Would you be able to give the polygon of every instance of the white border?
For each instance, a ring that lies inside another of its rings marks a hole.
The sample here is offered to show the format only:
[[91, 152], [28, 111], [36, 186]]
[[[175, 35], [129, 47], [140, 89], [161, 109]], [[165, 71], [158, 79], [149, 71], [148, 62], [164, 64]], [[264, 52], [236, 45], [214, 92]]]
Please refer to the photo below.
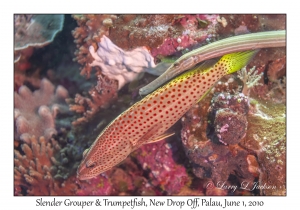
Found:
[[[244, 201], [255, 200], [261, 200], [265, 203], [264, 208], [281, 207], [299, 207], [299, 165], [299, 134], [298, 132], [300, 124], [298, 117], [300, 106], [299, 102], [300, 67], [299, 63], [300, 57], [299, 15], [298, 5], [285, 1], [258, 0], [244, 1], [240, 0], [186, 1], [168, 1], [164, 2], [160, 0], [142, 1], [117, 0], [109, 1], [65, 1], [57, 0], [49, 1], [14, 0], [10, 1], [5, 1], [1, 5], [1, 17], [0, 21], [1, 29], [1, 65], [0, 69], [1, 73], [1, 93], [2, 98], [1, 107], [1, 131], [4, 135], [1, 136], [1, 147], [0, 169], [1, 173], [0, 180], [1, 206], [3, 209], [24, 208], [36, 209], [36, 199], [41, 197], [14, 197], [13, 194], [13, 14], [16, 13], [129, 13], [241, 13], [287, 13], [287, 85], [287, 132], [287, 193], [287, 197], [211, 197], [215, 200], [223, 201], [225, 199]], [[71, 199], [79, 201], [88, 200], [95, 200], [99, 197], [69, 197]], [[168, 198], [176, 200], [185, 200], [190, 197], [154, 197], [157, 199], [164, 200]], [[133, 197], [105, 197], [114, 200], [127, 200]], [[163, 209], [175, 209], [176, 207], [164, 206]], [[52, 200], [54, 197], [42, 197], [47, 200]], [[56, 199], [63, 200], [68, 197], [56, 197]], [[212, 207], [208, 209], [221, 209], [218, 207]], [[54, 207], [57, 209], [67, 208], [66, 207]], [[100, 207], [93, 206], [94, 209], [99, 209]], [[150, 199], [150, 197], [145, 197], [145, 199]], [[92, 209], [88, 207], [84, 209]], [[191, 209], [187, 207], [183, 209]]]

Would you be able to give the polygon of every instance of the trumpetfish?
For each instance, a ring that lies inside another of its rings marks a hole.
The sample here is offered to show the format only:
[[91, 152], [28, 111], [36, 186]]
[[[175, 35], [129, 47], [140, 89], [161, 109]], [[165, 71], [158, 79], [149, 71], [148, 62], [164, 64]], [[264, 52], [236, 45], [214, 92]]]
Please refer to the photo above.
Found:
[[83, 154], [83, 159], [78, 168], [77, 173], [77, 179], [84, 180], [92, 178], [108, 170], [124, 160], [130, 153], [144, 144], [156, 142], [174, 134], [165, 132], [182, 117], [191, 107], [202, 99], [210, 90], [213, 86], [215, 82], [225, 75], [233, 73], [239, 70], [246, 65], [253, 58], [258, 50], [226, 54], [221, 59], [213, 64], [203, 64], [195, 67], [172, 80], [168, 83], [145, 97], [141, 101], [137, 102], [121, 114], [106, 127], [98, 136], [89, 149], [85, 150]]
[[227, 38], [206, 45], [187, 53], [183, 55], [178, 59], [163, 73], [157, 78], [151, 82], [140, 89], [139, 92], [140, 95], [146, 95], [156, 89], [163, 84], [176, 76], [193, 67], [202, 61], [218, 57], [227, 54], [235, 52], [265, 48], [278, 47], [282, 47], [286, 46], [286, 30], [279, 30], [277, 31], [270, 31], [253, 33], [240, 35]]

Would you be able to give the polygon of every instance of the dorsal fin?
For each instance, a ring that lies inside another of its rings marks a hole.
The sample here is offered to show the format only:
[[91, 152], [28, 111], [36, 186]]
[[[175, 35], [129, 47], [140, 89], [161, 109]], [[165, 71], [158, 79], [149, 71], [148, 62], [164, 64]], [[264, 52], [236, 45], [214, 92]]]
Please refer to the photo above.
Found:
[[259, 50], [250, 50], [252, 51], [247, 51], [231, 53], [223, 56], [220, 60], [220, 62], [224, 62], [227, 69], [228, 69], [227, 74], [230, 74], [235, 72], [239, 70], [248, 64], [256, 54]]
[[143, 144], [148, 144], [160, 141], [171, 136], [175, 134], [175, 132], [171, 133], [165, 133], [153, 139], [150, 139], [144, 142], [146, 143]]

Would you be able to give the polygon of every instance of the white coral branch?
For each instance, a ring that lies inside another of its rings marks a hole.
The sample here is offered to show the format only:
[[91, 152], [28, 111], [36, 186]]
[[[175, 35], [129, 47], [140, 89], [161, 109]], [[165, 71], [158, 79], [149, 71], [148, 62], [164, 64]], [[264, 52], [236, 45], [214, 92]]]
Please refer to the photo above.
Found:
[[242, 91], [244, 95], [249, 95], [250, 91], [251, 88], [258, 85], [263, 85], [260, 83], [258, 83], [261, 78], [263, 74], [264, 73], [258, 74], [258, 72], [255, 66], [249, 70], [249, 72], [248, 73], [246, 67], [243, 68], [239, 71], [237, 76], [243, 81], [244, 85], [243, 89]]

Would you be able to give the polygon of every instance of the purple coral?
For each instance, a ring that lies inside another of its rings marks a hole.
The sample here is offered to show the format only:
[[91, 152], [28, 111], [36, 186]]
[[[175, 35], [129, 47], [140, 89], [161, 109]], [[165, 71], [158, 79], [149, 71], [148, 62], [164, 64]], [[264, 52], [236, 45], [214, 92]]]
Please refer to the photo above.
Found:
[[249, 110], [249, 99], [244, 94], [240, 93], [233, 95], [226, 93], [221, 93], [214, 97], [213, 97], [209, 115], [210, 122], [208, 126], [208, 136], [211, 140], [215, 142], [219, 142], [225, 145], [230, 144], [237, 144], [245, 136], [247, 129], [248, 122], [246, 116]]

